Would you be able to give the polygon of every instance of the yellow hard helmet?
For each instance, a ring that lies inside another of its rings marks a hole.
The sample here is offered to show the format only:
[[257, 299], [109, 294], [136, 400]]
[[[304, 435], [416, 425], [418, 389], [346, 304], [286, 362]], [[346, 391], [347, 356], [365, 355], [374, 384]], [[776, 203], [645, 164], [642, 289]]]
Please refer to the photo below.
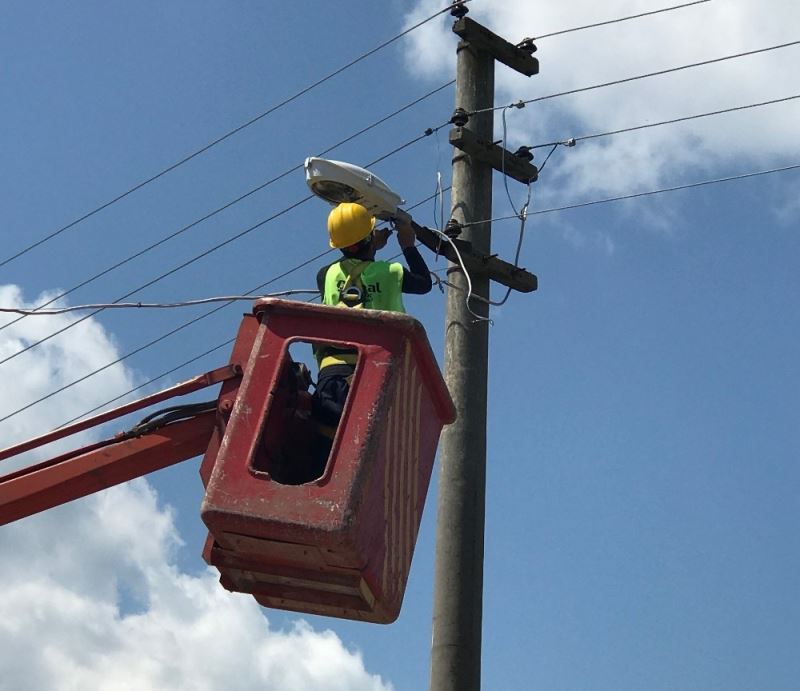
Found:
[[328, 219], [328, 229], [331, 248], [344, 248], [355, 244], [368, 237], [374, 228], [376, 220], [363, 205], [355, 203], [345, 202], [337, 205], [330, 213]]

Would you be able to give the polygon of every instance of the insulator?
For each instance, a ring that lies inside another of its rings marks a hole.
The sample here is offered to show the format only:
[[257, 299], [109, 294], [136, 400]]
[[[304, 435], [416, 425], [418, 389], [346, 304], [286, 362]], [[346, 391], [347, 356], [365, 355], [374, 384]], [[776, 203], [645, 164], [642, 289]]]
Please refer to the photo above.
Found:
[[459, 222], [454, 219], [450, 219], [447, 223], [444, 232], [450, 239], [458, 237], [462, 231], [462, 226]]
[[538, 50], [533, 38], [526, 38], [518, 44], [517, 43], [517, 47], [522, 50], [531, 55]]
[[469, 120], [469, 115], [464, 109], [459, 107], [460, 108], [456, 108], [450, 120], [451, 123], [458, 127], [462, 127], [466, 125]]
[[520, 146], [518, 150], [514, 152], [514, 156], [518, 157], [527, 161], [533, 161], [534, 155], [531, 150], [531, 147], [527, 146]]
[[460, 19], [466, 15], [470, 11], [463, 2], [457, 2], [451, 9], [450, 14], [458, 19]]

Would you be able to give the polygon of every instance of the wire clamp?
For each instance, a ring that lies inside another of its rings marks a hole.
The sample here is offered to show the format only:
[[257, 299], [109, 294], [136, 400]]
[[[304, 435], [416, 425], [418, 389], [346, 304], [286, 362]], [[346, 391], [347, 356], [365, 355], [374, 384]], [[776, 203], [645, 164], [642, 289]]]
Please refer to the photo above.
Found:
[[519, 42], [516, 47], [532, 56], [538, 49], [534, 42], [534, 38], [528, 37]]

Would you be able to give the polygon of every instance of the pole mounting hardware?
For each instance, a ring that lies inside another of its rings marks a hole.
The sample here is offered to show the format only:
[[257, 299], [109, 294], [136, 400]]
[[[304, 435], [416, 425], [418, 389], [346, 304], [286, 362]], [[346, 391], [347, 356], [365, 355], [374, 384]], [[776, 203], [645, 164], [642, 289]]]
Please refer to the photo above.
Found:
[[469, 115], [465, 109], [458, 107], [454, 111], [452, 116], [449, 122], [458, 127], [464, 127], [469, 120]]
[[529, 162], [534, 160], [534, 156], [530, 146], [521, 146], [514, 152], [514, 156], [515, 156]]
[[469, 11], [464, 2], [456, 2], [450, 10], [450, 14], [458, 19], [460, 19], [466, 15]]

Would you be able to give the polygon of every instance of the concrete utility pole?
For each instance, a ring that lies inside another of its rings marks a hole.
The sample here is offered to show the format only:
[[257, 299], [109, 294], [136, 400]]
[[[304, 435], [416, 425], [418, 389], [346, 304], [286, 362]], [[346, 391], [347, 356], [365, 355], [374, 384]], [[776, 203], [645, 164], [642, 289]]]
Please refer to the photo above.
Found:
[[[486, 434], [489, 340], [488, 323], [475, 318], [488, 316], [489, 304], [475, 299], [466, 304], [467, 278], [458, 265], [451, 262], [448, 275], [455, 288], [448, 288], [445, 333], [444, 376], [457, 409], [458, 419], [443, 431], [440, 470], [430, 687], [431, 691], [471, 691], [480, 689], [486, 459]], [[462, 38], [458, 46], [455, 126], [449, 138], [454, 147], [452, 186], [452, 218], [463, 225], [492, 218], [492, 171], [497, 168], [526, 183], [536, 179], [536, 166], [493, 144], [493, 111], [473, 114], [465, 124], [460, 108], [467, 113], [494, 107], [494, 64], [496, 58], [529, 76], [538, 72], [538, 62], [531, 55], [532, 51], [513, 46], [465, 16], [466, 9], [462, 4], [452, 10], [458, 20], [452, 30]], [[457, 242], [469, 257], [466, 261], [474, 295], [489, 299], [490, 279], [524, 292], [536, 289], [536, 277], [491, 256], [491, 223], [465, 227]]]

